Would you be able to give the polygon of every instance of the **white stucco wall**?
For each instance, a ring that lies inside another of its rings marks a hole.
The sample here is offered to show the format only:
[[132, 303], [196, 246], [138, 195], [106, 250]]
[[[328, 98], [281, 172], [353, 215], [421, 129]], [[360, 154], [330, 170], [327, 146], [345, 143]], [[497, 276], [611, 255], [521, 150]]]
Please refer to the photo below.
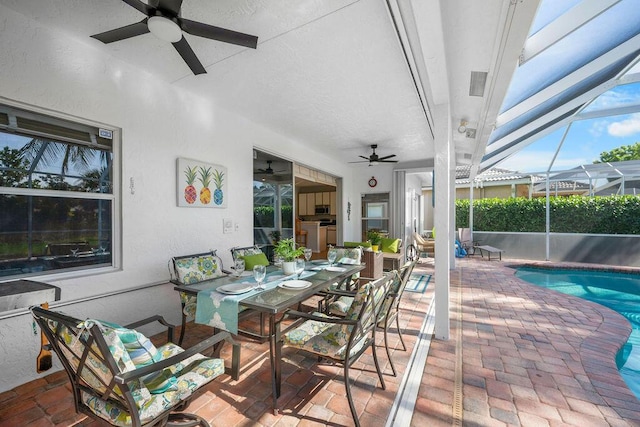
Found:
[[[227, 266], [230, 262], [229, 247], [252, 244], [252, 147], [256, 147], [317, 168], [344, 179], [343, 207], [346, 211], [347, 199], [352, 201], [352, 225], [359, 208], [359, 188], [355, 187], [347, 164], [327, 156], [320, 150], [315, 152], [295, 141], [258, 125], [217, 105], [215, 100], [203, 99], [96, 50], [89, 41], [73, 39], [62, 33], [54, 32], [0, 5], [0, 97], [9, 100], [120, 128], [122, 132], [121, 162], [122, 166], [122, 264], [120, 270], [82, 276], [52, 275], [32, 278], [59, 286], [62, 290], [61, 310], [82, 318], [93, 317], [125, 323], [157, 313], [177, 324], [179, 317], [179, 300], [171, 285], [165, 284], [169, 277], [167, 263], [171, 256], [217, 249]], [[35, 359], [39, 349], [39, 339], [33, 332], [30, 314], [24, 313], [0, 318], [0, 392], [36, 378]], [[228, 207], [224, 209], [177, 208], [176, 203], [176, 161], [178, 157], [192, 158], [228, 167]], [[90, 301], [69, 303], [75, 300], [148, 284], [162, 284], [148, 289]], [[230, 234], [222, 234], [222, 218], [232, 218], [240, 229]], [[131, 177], [135, 186], [134, 195], [128, 190]], [[354, 232], [352, 227], [345, 227], [345, 237]], [[56, 361], [53, 370], [61, 368]]]

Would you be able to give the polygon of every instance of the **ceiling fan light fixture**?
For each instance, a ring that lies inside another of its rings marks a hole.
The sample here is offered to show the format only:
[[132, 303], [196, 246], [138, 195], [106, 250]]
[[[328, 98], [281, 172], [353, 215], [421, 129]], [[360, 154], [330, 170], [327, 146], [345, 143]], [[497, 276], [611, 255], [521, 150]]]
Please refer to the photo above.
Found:
[[164, 41], [174, 43], [180, 41], [182, 38], [182, 31], [176, 22], [161, 16], [153, 16], [148, 19], [147, 23], [149, 31], [158, 38]]
[[460, 121], [460, 124], [457, 130], [458, 130], [458, 132], [462, 134], [466, 133], [467, 127], [468, 122], [464, 119]]

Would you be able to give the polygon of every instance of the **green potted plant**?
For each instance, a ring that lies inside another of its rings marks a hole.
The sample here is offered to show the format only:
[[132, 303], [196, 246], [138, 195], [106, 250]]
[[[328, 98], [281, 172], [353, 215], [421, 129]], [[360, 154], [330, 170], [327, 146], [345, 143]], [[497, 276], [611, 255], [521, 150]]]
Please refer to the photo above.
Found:
[[372, 250], [377, 253], [380, 243], [381, 245], [382, 235], [376, 230], [369, 230], [367, 233], [367, 238], [370, 242], [372, 246]]
[[295, 241], [292, 237], [288, 239], [280, 239], [274, 248], [274, 253], [282, 259], [282, 267], [285, 274], [295, 274], [295, 260], [304, 254], [304, 247], [300, 246], [296, 247]]

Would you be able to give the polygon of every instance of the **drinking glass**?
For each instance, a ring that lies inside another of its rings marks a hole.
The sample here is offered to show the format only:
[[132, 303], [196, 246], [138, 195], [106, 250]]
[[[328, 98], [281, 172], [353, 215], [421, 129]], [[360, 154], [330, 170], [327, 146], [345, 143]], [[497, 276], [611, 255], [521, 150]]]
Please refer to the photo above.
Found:
[[264, 281], [266, 274], [266, 266], [262, 265], [257, 265], [253, 267], [253, 275], [258, 285], [257, 284], [257, 289], [262, 290], [266, 289], [262, 282]]
[[311, 259], [312, 253], [312, 249], [310, 248], [305, 248], [304, 251], [304, 257], [307, 262]]
[[337, 255], [337, 250], [334, 248], [330, 248], [327, 253], [327, 258], [329, 262], [330, 266], [332, 266], [336, 259]]
[[305, 266], [305, 260], [301, 259], [296, 259], [295, 262], [295, 270], [297, 274], [297, 278], [300, 279], [301, 274], [304, 272]]
[[235, 274], [238, 278], [239, 277], [241, 276], [245, 269], [245, 260], [240, 258], [239, 258], [234, 261], [234, 266]]

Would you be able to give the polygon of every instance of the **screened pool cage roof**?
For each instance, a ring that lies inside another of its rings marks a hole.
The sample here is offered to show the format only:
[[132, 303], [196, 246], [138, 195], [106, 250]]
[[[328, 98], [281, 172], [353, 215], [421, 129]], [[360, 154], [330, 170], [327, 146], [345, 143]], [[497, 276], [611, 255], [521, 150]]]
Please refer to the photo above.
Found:
[[[579, 121], [598, 120], [613, 116], [622, 121], [627, 116], [632, 120], [640, 122], [640, 67], [640, 2], [636, 0], [542, 0], [498, 116], [478, 171], [485, 171], [512, 156], [512, 162], [528, 146], [548, 136], [552, 136], [548, 150], [548, 171], [558, 167], [559, 160], [575, 149], [568, 142], [577, 130]], [[607, 165], [574, 172], [584, 174], [617, 173]], [[522, 156], [522, 165], [535, 154], [530, 151], [529, 156]], [[582, 140], [583, 146], [592, 141]]]

